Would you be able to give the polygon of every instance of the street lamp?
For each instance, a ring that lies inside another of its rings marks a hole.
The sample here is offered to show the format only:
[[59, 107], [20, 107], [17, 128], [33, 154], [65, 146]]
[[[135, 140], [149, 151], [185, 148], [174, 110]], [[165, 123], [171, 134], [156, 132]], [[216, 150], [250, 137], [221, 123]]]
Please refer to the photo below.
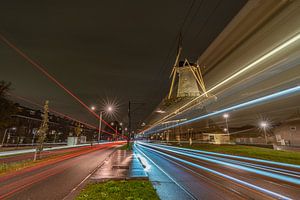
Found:
[[[99, 120], [98, 135], [98, 143], [99, 143], [101, 138], [100, 135], [101, 137], [102, 122], [103, 113], [106, 112], [112, 112], [113, 110], [112, 106], [108, 106], [106, 110], [99, 110]], [[91, 106], [91, 110], [96, 111], [96, 107], [95, 106]]]
[[3, 147], [6, 135], [9, 129], [7, 129], [9, 128], [5, 129], [4, 135], [2, 140], [1, 147]]
[[15, 127], [11, 127], [13, 128], [9, 128], [5, 129], [5, 130], [2, 141], [0, 147], [2, 148], [4, 145], [6, 134], [7, 136], [6, 142], [7, 144], [10, 138], [10, 133], [11, 135], [10, 130], [16, 131], [18, 129]]
[[268, 123], [266, 121], [262, 121], [260, 124], [260, 125], [264, 132], [265, 140], [265, 144], [267, 144], [267, 140], [266, 129], [268, 127]]
[[227, 113], [223, 114], [224, 119], [225, 117], [226, 125], [226, 131], [224, 128], [224, 132], [225, 130], [229, 136], [229, 134], [228, 121], [229, 115], [230, 114]]

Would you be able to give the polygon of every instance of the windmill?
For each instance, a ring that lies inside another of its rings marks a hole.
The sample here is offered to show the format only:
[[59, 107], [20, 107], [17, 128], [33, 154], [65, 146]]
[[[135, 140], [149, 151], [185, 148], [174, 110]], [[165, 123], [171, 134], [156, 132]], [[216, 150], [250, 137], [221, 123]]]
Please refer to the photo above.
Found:
[[179, 62], [179, 59], [182, 51], [182, 47], [183, 46], [179, 45], [177, 54], [174, 65], [171, 72], [170, 77], [172, 80], [168, 96], [168, 99], [172, 99], [171, 98], [174, 88], [175, 82], [178, 75], [178, 86], [176, 96], [176, 98], [181, 97], [194, 97], [198, 96], [202, 93], [204, 93], [206, 97], [208, 96], [203, 78], [200, 67], [198, 64], [191, 63], [186, 59], [183, 61]]

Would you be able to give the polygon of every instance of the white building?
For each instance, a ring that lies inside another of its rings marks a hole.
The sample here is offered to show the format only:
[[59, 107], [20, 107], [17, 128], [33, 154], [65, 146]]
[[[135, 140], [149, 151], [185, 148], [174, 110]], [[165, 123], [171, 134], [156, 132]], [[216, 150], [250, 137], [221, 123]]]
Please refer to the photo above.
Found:
[[281, 124], [281, 125], [274, 129], [274, 133], [278, 144], [282, 145], [293, 146], [299, 146], [300, 148], [300, 117], [296, 118], [287, 120]]

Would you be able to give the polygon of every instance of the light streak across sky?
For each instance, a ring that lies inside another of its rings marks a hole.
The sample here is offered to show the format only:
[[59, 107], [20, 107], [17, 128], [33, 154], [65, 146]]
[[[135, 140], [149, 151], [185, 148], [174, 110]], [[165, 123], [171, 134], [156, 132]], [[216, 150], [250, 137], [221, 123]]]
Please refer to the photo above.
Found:
[[151, 131], [150, 130], [143, 132], [146, 134], [150, 134], [152, 133], [161, 131], [179, 126], [185, 125], [194, 122], [199, 121], [206, 118], [216, 116], [224, 113], [233, 111], [249, 107], [279, 98], [283, 98], [300, 92], [300, 86], [296, 86], [285, 90], [258, 98], [242, 103], [226, 108], [204, 115], [201, 115], [197, 117], [188, 120], [172, 125], [156, 130], [155, 129]]
[[194, 102], [219, 88], [220, 87], [226, 84], [235, 78], [251, 69], [264, 61], [275, 54], [286, 48], [292, 44], [300, 39], [300, 34], [298, 31], [297, 33], [287, 40], [270, 51], [266, 53], [246, 66], [241, 67], [241, 69], [217, 84], [196, 98], [188, 102], [173, 112], [167, 115], [153, 124], [151, 127], [143, 131], [147, 131], [154, 128], [155, 126], [159, 125], [159, 123], [175, 115], [180, 112], [182, 112], [182, 109], [186, 108], [190, 105]]
[[117, 130], [114, 129], [111, 125], [101, 118], [101, 120], [100, 118], [98, 114], [97, 114], [87, 105], [78, 97], [71, 91], [67, 88], [59, 81], [48, 72], [46, 70], [43, 66], [32, 59], [8, 40], [1, 34], [0, 35], [0, 40], [2, 40], [2, 41], [16, 52], [28, 62], [37, 69], [49, 79], [71, 96], [86, 109], [89, 113], [93, 114], [96, 118], [100, 119], [100, 120], [118, 134], [119, 134]]
[[[49, 108], [49, 111], [54, 113], [58, 115], [74, 121], [78, 122], [78, 123], [86, 125], [86, 126], [94, 129], [98, 129], [96, 127], [90, 124], [89, 124], [86, 122], [81, 121], [72, 117], [70, 117], [70, 116], [55, 110], [51, 108]], [[16, 98], [26, 102], [30, 104], [34, 105], [38, 107], [43, 108], [43, 105], [37, 103], [31, 100], [30, 100], [27, 98], [14, 94], [9, 94], [12, 96]]]
[[[96, 127], [92, 125], [85, 122], [81, 121], [63, 113], [57, 111], [53, 109], [49, 109], [49, 111], [54, 113], [58, 115], [66, 118], [70, 120], [75, 121], [88, 127], [97, 130], [95, 131], [99, 131], [100, 130]], [[43, 105], [41, 105], [35, 102], [24, 97], [19, 96], [14, 94], [9, 94], [14, 97], [22, 100], [33, 105], [37, 106], [41, 108], [43, 108]], [[116, 133], [113, 133], [106, 131], [102, 129], [101, 132], [104, 133], [111, 135], [113, 135]], [[127, 137], [123, 136], [121, 137], [125, 138]]]

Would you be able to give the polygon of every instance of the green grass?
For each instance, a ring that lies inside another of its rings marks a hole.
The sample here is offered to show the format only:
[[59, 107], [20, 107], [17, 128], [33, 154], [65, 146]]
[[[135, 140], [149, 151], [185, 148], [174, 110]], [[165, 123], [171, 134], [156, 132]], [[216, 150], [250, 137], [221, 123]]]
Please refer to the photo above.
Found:
[[[25, 168], [30, 167], [42, 162], [49, 160], [54, 159], [61, 156], [67, 155], [78, 151], [72, 151], [73, 152], [69, 152], [61, 153], [45, 157], [42, 156], [42, 158], [35, 161], [33, 161], [33, 156], [32, 159], [28, 159], [20, 161], [14, 162], [4, 163], [0, 163], [0, 175], [24, 169]], [[7, 156], [2, 156], [1, 158], [9, 157], [13, 157], [15, 155], [11, 155]], [[79, 151], [81, 150], [77, 150]]]
[[110, 181], [103, 183], [91, 184], [81, 191], [81, 192], [76, 198], [76, 200], [159, 200], [159, 199], [150, 181], [131, 180], [129, 181]]
[[184, 144], [180, 147], [202, 150], [215, 152], [228, 154], [237, 155], [249, 157], [262, 159], [280, 162], [294, 164], [300, 165], [300, 152], [286, 151], [275, 150], [266, 148], [256, 147], [251, 146], [235, 145], [225, 145], [203, 144], [194, 144], [191, 146], [187, 144]]
[[131, 142], [130, 141], [129, 146], [126, 144], [119, 148], [121, 150], [132, 150], [132, 148], [133, 142]]
[[0, 163], [0, 175], [8, 172], [15, 171], [22, 169], [26, 167], [31, 166], [35, 164], [36, 163], [31, 160], [24, 160], [24, 161], [9, 163]]

